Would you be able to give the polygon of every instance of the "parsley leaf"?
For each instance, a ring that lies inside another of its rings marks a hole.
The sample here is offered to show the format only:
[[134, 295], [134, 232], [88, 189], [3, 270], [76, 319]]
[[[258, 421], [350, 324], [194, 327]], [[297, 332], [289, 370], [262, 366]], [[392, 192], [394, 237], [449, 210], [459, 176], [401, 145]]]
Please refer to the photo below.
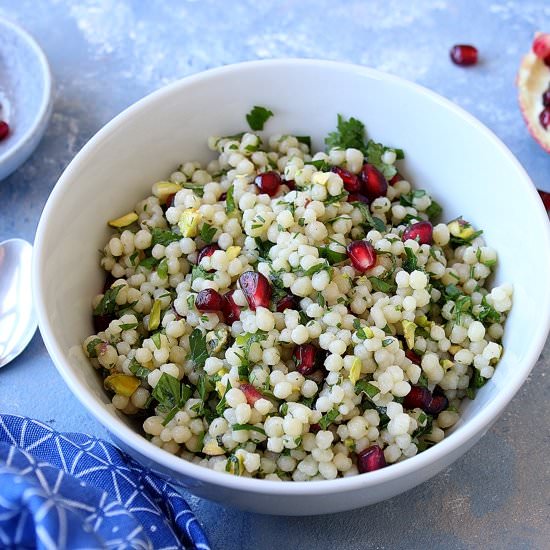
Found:
[[226, 396], [228, 391], [232, 388], [231, 384], [229, 380], [227, 380], [227, 383], [226, 388], [224, 394], [222, 398], [216, 406], [216, 412], [220, 415], [222, 415], [226, 407]]
[[347, 199], [348, 193], [344, 191], [344, 192], [334, 196], [331, 196], [326, 200], [324, 202], [327, 206]]
[[401, 195], [399, 200], [401, 205], [404, 206], [413, 207], [413, 201], [415, 198], [419, 198], [423, 197], [427, 194], [425, 190], [420, 189], [420, 190], [411, 191], [410, 193]]
[[441, 214], [442, 212], [442, 208], [440, 204], [433, 199], [429, 207], [425, 211], [428, 216], [431, 220], [437, 219]]
[[145, 367], [144, 367], [135, 359], [133, 359], [128, 367], [131, 373], [142, 380], [146, 380], [151, 371]]
[[299, 143], [302, 143], [308, 146], [308, 147], [311, 151], [311, 137], [309, 136], [295, 136]]
[[262, 428], [255, 426], [251, 424], [233, 424], [231, 427], [233, 431], [248, 430], [255, 431], [264, 435], [265, 437], [266, 433], [265, 430]]
[[378, 231], [382, 232], [386, 230], [386, 227], [384, 223], [380, 218], [376, 217], [371, 214], [369, 206], [362, 202], [356, 201], [351, 203], [355, 207], [359, 209], [364, 219], [364, 223]]
[[357, 394], [362, 392], [366, 394], [369, 398], [373, 398], [375, 396], [380, 392], [379, 388], [378, 388], [371, 383], [364, 379], [357, 381], [355, 388], [355, 393]]
[[324, 160], [313, 160], [308, 162], [308, 164], [310, 164], [314, 166], [318, 171], [325, 172], [330, 171], [332, 167], [333, 166], [326, 161]]
[[251, 129], [255, 131], [259, 131], [263, 130], [265, 124], [268, 119], [275, 114], [270, 110], [260, 106], [254, 106], [252, 110], [246, 115], [246, 119]]
[[94, 310], [94, 315], [105, 315], [114, 313], [117, 305], [116, 302], [116, 298], [122, 287], [122, 285], [117, 285], [119, 286], [112, 287], [107, 290], [99, 303]]
[[183, 183], [182, 186], [186, 189], [192, 190], [197, 196], [202, 198], [204, 194], [204, 186], [202, 185], [194, 185], [190, 183]]
[[157, 259], [153, 257], [148, 257], [140, 261], [139, 266], [144, 268], [150, 270], [154, 267], [160, 263], [161, 262]]
[[393, 151], [397, 154], [396, 150], [385, 146], [372, 140], [369, 140], [366, 148], [365, 155], [367, 162], [375, 166], [384, 176], [388, 180], [392, 178], [397, 172], [396, 167], [392, 164], [387, 164], [382, 161], [382, 155], [387, 151]]
[[194, 265], [191, 274], [191, 282], [192, 282], [196, 279], [200, 278], [209, 280], [213, 280], [214, 276], [214, 273], [211, 273], [207, 271], [203, 268], [197, 265]]
[[231, 185], [228, 189], [226, 195], [226, 213], [228, 214], [232, 212], [236, 209], [236, 207], [234, 199], [234, 185]]
[[[332, 249], [326, 246], [319, 247], [319, 253], [320, 257], [324, 258], [332, 265], [340, 263], [347, 260], [348, 256], [346, 252], [339, 252]], [[343, 246], [342, 244], [343, 249], [345, 249]]]
[[201, 227], [200, 230], [200, 236], [204, 242], [208, 244], [212, 242], [212, 240], [215, 235], [218, 229], [205, 222]]
[[344, 117], [339, 113], [337, 116], [337, 130], [329, 133], [325, 140], [327, 150], [334, 148], [340, 148], [342, 149], [353, 148], [364, 151], [365, 149], [365, 127], [363, 123], [357, 119], [351, 117], [346, 121]]
[[416, 270], [418, 260], [412, 249], [409, 247], [405, 247], [406, 259], [403, 263], [403, 269], [409, 273]]
[[86, 347], [88, 355], [91, 358], [97, 358], [98, 356], [97, 350], [97, 346], [103, 343], [103, 339], [95, 338], [89, 342]]
[[181, 235], [168, 230], [164, 230], [156, 227], [151, 229], [151, 233], [152, 237], [151, 247], [157, 244], [162, 244], [160, 245], [166, 246], [172, 242], [179, 241], [182, 237]]
[[158, 275], [160, 279], [166, 279], [168, 275], [168, 267], [167, 258], [163, 258], [163, 259], [159, 264], [157, 268], [157, 275]]
[[190, 357], [193, 361], [196, 367], [203, 367], [207, 358], [208, 358], [208, 353], [206, 343], [206, 339], [201, 330], [196, 328], [194, 329], [189, 338], [190, 352]]
[[386, 293], [392, 292], [396, 289], [396, 285], [392, 282], [389, 282], [377, 277], [369, 277], [369, 281], [370, 281], [374, 290]]
[[479, 310], [474, 316], [478, 318], [481, 321], [486, 321], [494, 323], [496, 322], [500, 322], [501, 318], [501, 314], [497, 311], [487, 302], [486, 297], [483, 297]]
[[326, 430], [330, 424], [332, 424], [340, 414], [337, 408], [333, 408], [324, 415], [322, 417], [319, 422], [319, 427], [320, 425], [321, 429]]
[[179, 409], [181, 409], [192, 394], [192, 391], [190, 387], [182, 383], [176, 378], [164, 372], [159, 379], [151, 395], [158, 403], [157, 407], [158, 412], [166, 414], [163, 425], [166, 425], [173, 417]]

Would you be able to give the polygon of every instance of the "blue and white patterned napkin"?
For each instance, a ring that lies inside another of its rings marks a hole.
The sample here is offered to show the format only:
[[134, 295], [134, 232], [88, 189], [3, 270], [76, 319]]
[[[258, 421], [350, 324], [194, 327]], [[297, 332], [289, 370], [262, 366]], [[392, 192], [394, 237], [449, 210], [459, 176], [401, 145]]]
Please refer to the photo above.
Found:
[[141, 466], [110, 443], [84, 434], [57, 432], [41, 422], [18, 416], [0, 415], [0, 548], [79, 549], [172, 549], [191, 548], [210, 550], [208, 540], [184, 498], [169, 484]]

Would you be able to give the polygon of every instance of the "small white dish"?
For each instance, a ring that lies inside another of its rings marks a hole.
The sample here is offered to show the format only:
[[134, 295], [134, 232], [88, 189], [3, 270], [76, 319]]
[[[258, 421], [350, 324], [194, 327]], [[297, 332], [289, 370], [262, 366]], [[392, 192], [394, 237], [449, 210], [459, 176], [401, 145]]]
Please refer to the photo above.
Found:
[[19, 167], [34, 151], [43, 135], [52, 112], [52, 78], [47, 58], [35, 40], [25, 31], [13, 23], [0, 18], [0, 118], [9, 124], [10, 134], [0, 142], [0, 180], [4, 179]]

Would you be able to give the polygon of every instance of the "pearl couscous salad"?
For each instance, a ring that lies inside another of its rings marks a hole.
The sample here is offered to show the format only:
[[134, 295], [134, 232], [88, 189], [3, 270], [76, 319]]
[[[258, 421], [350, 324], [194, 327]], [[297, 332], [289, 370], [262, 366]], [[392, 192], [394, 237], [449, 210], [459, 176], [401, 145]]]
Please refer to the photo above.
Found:
[[217, 157], [205, 166], [187, 160], [164, 181], [153, 183], [151, 195], [137, 203], [132, 211], [108, 222], [116, 230], [102, 250], [101, 267], [108, 273], [105, 288], [93, 301], [94, 333], [83, 342], [83, 350], [103, 377], [114, 407], [142, 423], [145, 437], [168, 452], [220, 472], [272, 480], [319, 480], [366, 473], [409, 458], [442, 440], [458, 419], [461, 400], [474, 398], [476, 391], [491, 377], [502, 354], [503, 323], [512, 303], [512, 286], [505, 284], [488, 289], [487, 281], [497, 263], [497, 252], [485, 244], [481, 231], [464, 218], [441, 222], [442, 209], [426, 190], [414, 189], [398, 170], [404, 152], [366, 139], [362, 122], [338, 116], [338, 128], [326, 138], [326, 152], [312, 152], [309, 136], [274, 135], [264, 141], [257, 133], [273, 112], [256, 106], [246, 117], [253, 131], [227, 137], [210, 137], [207, 144]]

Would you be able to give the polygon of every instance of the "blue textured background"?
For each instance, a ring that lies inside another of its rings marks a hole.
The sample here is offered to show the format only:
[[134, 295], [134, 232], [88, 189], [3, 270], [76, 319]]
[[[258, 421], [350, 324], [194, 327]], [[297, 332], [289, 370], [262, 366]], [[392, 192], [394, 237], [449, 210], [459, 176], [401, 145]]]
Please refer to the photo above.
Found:
[[[0, 240], [16, 236], [32, 241], [42, 208], [59, 175], [85, 142], [108, 120], [139, 98], [169, 82], [204, 69], [245, 60], [278, 57], [313, 57], [353, 62], [385, 70], [422, 83], [466, 108], [497, 133], [519, 158], [537, 186], [550, 190], [550, 157], [529, 137], [518, 111], [514, 81], [520, 57], [530, 46], [534, 30], [550, 30], [550, 2], [542, 0], [480, 2], [443, 0], [344, 2], [303, 0], [272, 2], [158, 1], [154, 3], [108, 0], [47, 0], [5, 0], [0, 3], [0, 15], [21, 24], [35, 36], [49, 58], [56, 83], [54, 113], [46, 135], [34, 155], [11, 177], [0, 183]], [[445, 472], [420, 487], [384, 503], [348, 513], [310, 518], [274, 518], [241, 512], [189, 497], [215, 548], [267, 549], [276, 547], [334, 549], [436, 547], [441, 548], [547, 548], [550, 537], [550, 437], [545, 418], [550, 417], [549, 382], [545, 372], [550, 364], [550, 347], [548, 343], [532, 375], [495, 426], [477, 446]], [[58, 376], [38, 333], [25, 353], [0, 372], [0, 411], [28, 415], [50, 422], [55, 428], [107, 435], [73, 397]], [[448, 50], [455, 43], [473, 43], [480, 49], [481, 63], [465, 70], [449, 63]]]

